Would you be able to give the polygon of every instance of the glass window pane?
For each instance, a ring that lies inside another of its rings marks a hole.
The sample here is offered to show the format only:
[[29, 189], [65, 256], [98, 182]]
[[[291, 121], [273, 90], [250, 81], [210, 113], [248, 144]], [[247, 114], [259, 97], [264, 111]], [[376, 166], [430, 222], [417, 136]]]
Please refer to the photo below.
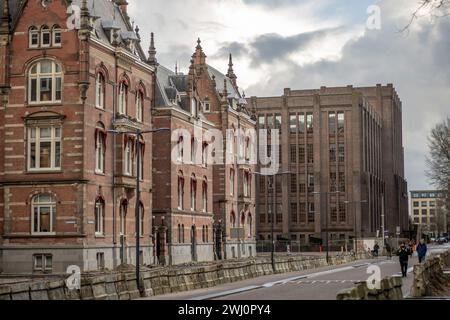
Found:
[[57, 101], [61, 100], [62, 92], [62, 79], [58, 77], [57, 79], [56, 77], [56, 95], [55, 100], [57, 100]]
[[53, 62], [48, 60], [45, 60], [40, 62], [40, 73], [52, 73], [52, 66]]
[[34, 257], [35, 269], [42, 269], [43, 267], [43, 262], [42, 255], [37, 255]]
[[52, 101], [52, 79], [50, 78], [41, 78], [40, 85], [40, 101]]
[[33, 232], [38, 232], [39, 230], [39, 218], [38, 220], [39, 214], [39, 208], [35, 207], [37, 208], [34, 208], [34, 218], [33, 216], [34, 222], [33, 220], [34, 224]]
[[36, 168], [36, 143], [31, 143], [30, 148], [30, 168]]
[[50, 158], [51, 152], [51, 142], [41, 142], [40, 145], [40, 168], [50, 168], [51, 166], [51, 160], [50, 162], [51, 156]]
[[56, 138], [60, 138], [61, 136], [61, 128], [55, 128], [55, 136]]
[[41, 207], [39, 208], [40, 212], [40, 217], [39, 215], [40, 221], [40, 232], [51, 232], [50, 224], [51, 208], [49, 207]]
[[40, 128], [40, 136], [41, 140], [43, 138], [51, 138], [51, 129], [49, 128]]
[[37, 79], [31, 79], [31, 86], [30, 91], [31, 89], [30, 98], [31, 102], [36, 102], [37, 100]]
[[52, 256], [48, 255], [46, 256], [45, 257], [45, 268], [48, 269], [52, 269]]
[[60, 142], [56, 142], [55, 145], [55, 168], [59, 168], [61, 165], [61, 144]]

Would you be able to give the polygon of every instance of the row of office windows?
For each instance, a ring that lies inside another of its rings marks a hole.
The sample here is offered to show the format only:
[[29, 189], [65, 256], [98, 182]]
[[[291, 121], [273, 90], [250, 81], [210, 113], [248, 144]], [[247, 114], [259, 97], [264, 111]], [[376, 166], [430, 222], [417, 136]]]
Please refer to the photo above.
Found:
[[[185, 230], [185, 225], [183, 224], [178, 224], [177, 231], [177, 243], [182, 244], [186, 243]], [[202, 225], [202, 242], [204, 243], [208, 243], [210, 239], [209, 232], [209, 226], [204, 225], [203, 227]], [[195, 243], [197, 239], [194, 239], [195, 235], [195, 231], [196, 227], [192, 226], [190, 230], [191, 230], [191, 240], [190, 238], [191, 243]]]
[[[185, 179], [183, 175], [183, 172], [179, 172], [178, 179], [177, 197], [178, 199], [178, 210], [185, 210], [184, 198], [185, 196]], [[191, 211], [197, 211], [197, 195], [198, 183], [195, 174], [192, 174], [190, 181], [190, 191]], [[208, 181], [205, 175], [202, 182], [202, 211], [206, 213], [208, 210]]]

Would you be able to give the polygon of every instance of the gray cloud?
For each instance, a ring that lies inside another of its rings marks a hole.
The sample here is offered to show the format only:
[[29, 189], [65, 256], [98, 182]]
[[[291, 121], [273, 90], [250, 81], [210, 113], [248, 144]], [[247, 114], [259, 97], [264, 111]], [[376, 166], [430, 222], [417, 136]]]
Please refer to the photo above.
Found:
[[284, 59], [292, 53], [305, 49], [315, 41], [319, 41], [326, 36], [339, 33], [345, 29], [340, 27], [338, 28], [330, 28], [313, 31], [285, 37], [275, 33], [263, 34], [246, 43], [235, 42], [227, 43], [223, 43], [218, 51], [214, 56], [217, 58], [223, 58], [228, 56], [228, 53], [233, 53], [237, 58], [245, 55], [251, 58], [251, 67], [256, 68], [265, 63], [271, 63], [277, 60]]
[[283, 88], [288, 87], [299, 89], [306, 88], [317, 88], [321, 86], [340, 86], [350, 84], [357, 86], [375, 85], [377, 83], [394, 83], [403, 102], [404, 134], [406, 173], [411, 188], [424, 188], [429, 187], [424, 174], [426, 168], [425, 157], [427, 153], [427, 137], [431, 128], [444, 117], [449, 114], [450, 106], [450, 74], [449, 70], [450, 62], [450, 42], [447, 37], [450, 32], [450, 19], [439, 20], [435, 25], [425, 25], [421, 28], [411, 30], [407, 35], [398, 33], [397, 22], [386, 17], [381, 31], [367, 31], [366, 35], [358, 40], [349, 43], [344, 47], [342, 58], [337, 62], [324, 61], [304, 66], [300, 66], [288, 59], [284, 60], [290, 72], [281, 71], [270, 74], [267, 82], [255, 84], [245, 91], [250, 95], [281, 95]]

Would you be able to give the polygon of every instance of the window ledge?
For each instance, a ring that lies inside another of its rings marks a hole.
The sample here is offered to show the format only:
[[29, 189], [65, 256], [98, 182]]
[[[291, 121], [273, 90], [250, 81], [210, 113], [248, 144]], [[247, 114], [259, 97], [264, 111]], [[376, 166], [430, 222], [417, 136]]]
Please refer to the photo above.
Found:
[[95, 234], [95, 238], [98, 239], [105, 239], [106, 238], [105, 234]]
[[95, 109], [105, 112], [106, 112], [106, 108], [98, 106], [95, 106]]
[[45, 102], [29, 103], [31, 102], [26, 103], [26, 107], [45, 107], [49, 106], [50, 107], [63, 106], [63, 102], [62, 101], [59, 101], [55, 102]]
[[105, 176], [107, 175], [103, 172], [97, 171], [95, 171], [95, 175], [101, 176]]
[[59, 169], [54, 170], [44, 169], [42, 170], [29, 170], [25, 173], [28, 174], [62, 174], [63, 172], [63, 170]]

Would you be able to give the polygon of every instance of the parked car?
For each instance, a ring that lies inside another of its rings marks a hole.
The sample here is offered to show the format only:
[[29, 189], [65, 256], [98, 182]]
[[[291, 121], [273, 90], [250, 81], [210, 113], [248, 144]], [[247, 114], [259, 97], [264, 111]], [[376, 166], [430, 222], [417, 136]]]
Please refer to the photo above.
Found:
[[443, 244], [448, 243], [448, 238], [446, 237], [441, 237], [437, 240], [438, 244]]

